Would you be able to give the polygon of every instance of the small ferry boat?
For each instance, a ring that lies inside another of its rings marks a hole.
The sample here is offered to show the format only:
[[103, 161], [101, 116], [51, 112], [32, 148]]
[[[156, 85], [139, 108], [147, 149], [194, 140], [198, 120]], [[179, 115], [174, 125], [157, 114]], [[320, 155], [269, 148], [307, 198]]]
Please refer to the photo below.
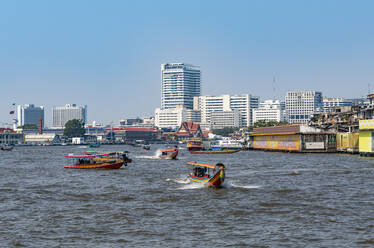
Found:
[[109, 161], [115, 159], [121, 159], [124, 161], [124, 165], [127, 166], [127, 163], [131, 163], [132, 161], [132, 160], [128, 155], [129, 152], [127, 151], [102, 151], [90, 150], [85, 152], [86, 155], [105, 155], [103, 156], [96, 156], [98, 157], [94, 160], [99, 161], [99, 160], [104, 161]]
[[176, 158], [178, 154], [178, 149], [169, 149], [165, 150], [161, 150], [161, 154], [158, 156], [163, 159], [168, 159], [172, 160], [176, 159]]
[[143, 145], [142, 149], [143, 148], [145, 150], [150, 150], [150, 145]]
[[193, 162], [187, 162], [187, 164], [192, 165], [194, 166], [192, 174], [191, 172], [187, 178], [192, 182], [203, 183], [210, 187], [220, 187], [224, 181], [225, 179], [225, 167], [222, 163], [218, 163], [214, 165], [201, 163]]
[[14, 147], [15, 146], [4, 145], [2, 146], [1, 146], [0, 150], [5, 151], [12, 151]]
[[190, 151], [191, 154], [228, 154], [235, 153], [240, 151], [240, 149], [230, 149], [212, 148], [205, 148], [201, 150], [198, 150]]
[[117, 169], [123, 166], [124, 164], [127, 165], [124, 158], [120, 159], [120, 158], [109, 157], [114, 155], [114, 154], [111, 153], [107, 154], [85, 155], [68, 155], [64, 157], [74, 160], [73, 165], [67, 165], [63, 167], [65, 168], [82, 169]]

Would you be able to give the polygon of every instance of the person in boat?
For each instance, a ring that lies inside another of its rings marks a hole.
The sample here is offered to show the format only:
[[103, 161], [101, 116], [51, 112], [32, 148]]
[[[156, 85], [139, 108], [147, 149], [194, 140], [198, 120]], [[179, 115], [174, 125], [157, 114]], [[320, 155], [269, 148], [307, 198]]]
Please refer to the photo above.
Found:
[[167, 155], [167, 152], [164, 152], [163, 150], [162, 155]]

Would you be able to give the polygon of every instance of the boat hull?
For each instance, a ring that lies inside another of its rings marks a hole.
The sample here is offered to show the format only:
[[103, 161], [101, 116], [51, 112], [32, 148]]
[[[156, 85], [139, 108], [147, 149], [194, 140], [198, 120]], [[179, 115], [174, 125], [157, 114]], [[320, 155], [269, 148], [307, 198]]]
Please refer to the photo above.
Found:
[[176, 150], [176, 151], [170, 154], [164, 155], [160, 155], [159, 157], [163, 159], [175, 160], [178, 154], [178, 150]]
[[118, 169], [123, 166], [123, 162], [119, 162], [117, 163], [106, 163], [88, 164], [82, 164], [68, 165], [64, 166], [64, 168], [77, 169]]
[[234, 149], [236, 150], [204, 150], [194, 151], [190, 151], [191, 154], [228, 154], [235, 153], [241, 151], [238, 149]]
[[195, 176], [192, 174], [189, 175], [188, 178], [191, 182], [202, 183], [206, 184], [209, 187], [221, 187], [225, 179], [225, 170], [223, 169], [221, 169], [212, 177], [207, 176], [207, 175], [203, 177], [199, 177]]

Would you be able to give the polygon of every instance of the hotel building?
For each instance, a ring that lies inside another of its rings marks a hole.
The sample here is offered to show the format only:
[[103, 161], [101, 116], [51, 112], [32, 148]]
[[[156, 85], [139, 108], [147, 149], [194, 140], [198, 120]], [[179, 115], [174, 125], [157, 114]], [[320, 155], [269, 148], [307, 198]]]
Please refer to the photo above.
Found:
[[66, 123], [70, 120], [77, 119], [83, 121], [85, 124], [87, 121], [87, 106], [76, 106], [76, 104], [67, 104], [63, 107], [53, 107], [52, 112], [52, 117], [53, 121], [52, 126], [54, 128], [64, 128]]
[[161, 109], [172, 109], [182, 105], [183, 106], [188, 109], [193, 109], [193, 98], [196, 96], [200, 96], [201, 90], [201, 74], [200, 67], [189, 64], [181, 63], [169, 63], [161, 65]]

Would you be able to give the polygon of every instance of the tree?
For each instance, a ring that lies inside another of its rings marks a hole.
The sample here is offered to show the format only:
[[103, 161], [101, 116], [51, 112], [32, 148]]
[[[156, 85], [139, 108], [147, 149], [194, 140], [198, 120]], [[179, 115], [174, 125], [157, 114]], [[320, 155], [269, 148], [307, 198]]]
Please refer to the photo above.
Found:
[[73, 120], [69, 120], [65, 125], [64, 134], [64, 136], [71, 137], [80, 137], [84, 135], [85, 133], [84, 123], [82, 120], [74, 119]]

